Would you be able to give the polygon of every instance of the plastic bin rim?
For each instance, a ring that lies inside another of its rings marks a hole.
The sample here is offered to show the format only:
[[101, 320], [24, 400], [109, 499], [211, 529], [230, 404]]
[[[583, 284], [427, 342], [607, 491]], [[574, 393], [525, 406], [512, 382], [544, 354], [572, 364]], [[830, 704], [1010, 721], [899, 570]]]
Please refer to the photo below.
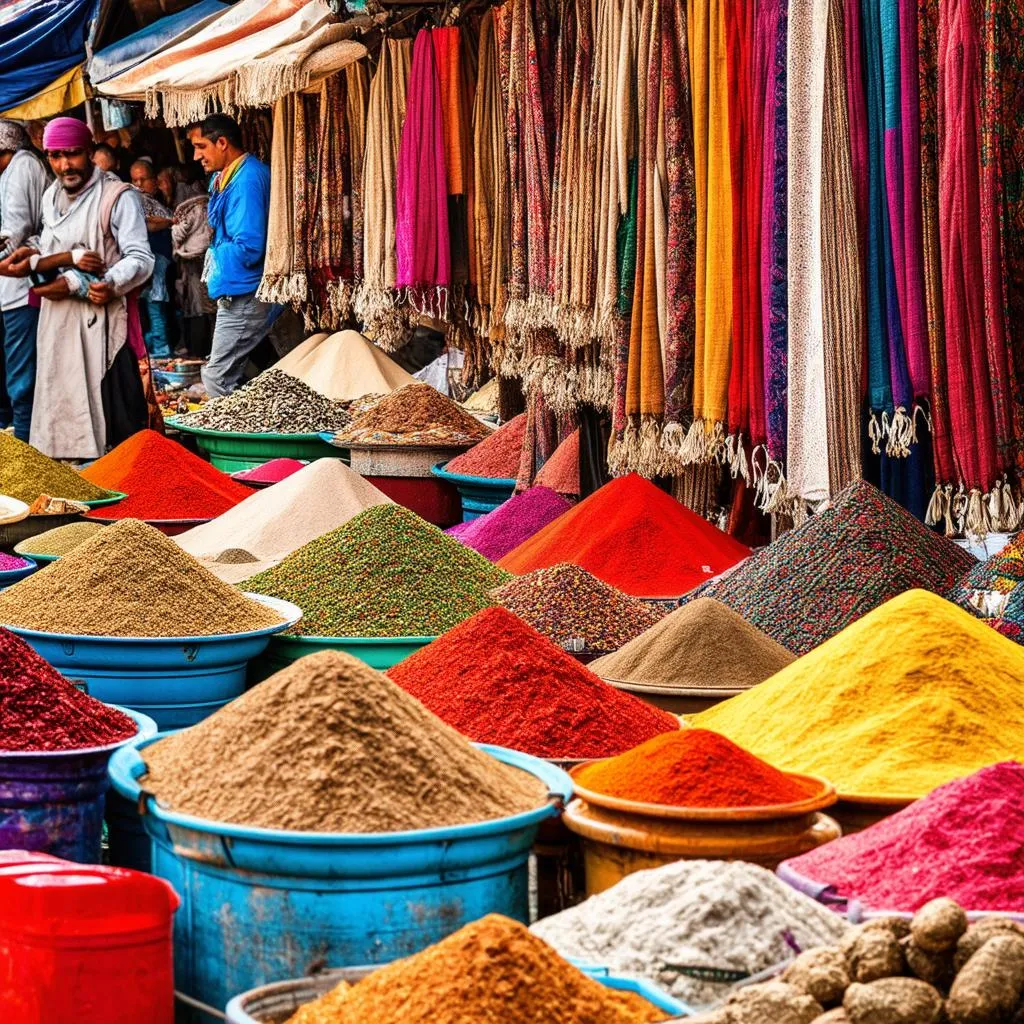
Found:
[[124, 645], [195, 644], [218, 642], [231, 642], [278, 633], [290, 628], [300, 621], [303, 611], [297, 606], [281, 599], [243, 591], [244, 596], [260, 603], [285, 616], [285, 622], [250, 632], [177, 637], [115, 637], [111, 636], [63, 634], [34, 630], [4, 623], [0, 626], [19, 636], [54, 641], [68, 641]]
[[33, 570], [38, 568], [39, 564], [37, 560], [31, 556], [15, 553], [14, 557], [21, 558], [27, 563], [21, 566], [5, 570], [0, 570], [0, 584], [9, 578], [18, 578], [21, 574], [25, 574]]
[[290, 441], [323, 439], [323, 432], [288, 433], [268, 432], [256, 433], [233, 431], [225, 431], [199, 427], [183, 424], [176, 415], [168, 418], [164, 421], [174, 429], [199, 436], [216, 437], [251, 440], [285, 440]]
[[516, 486], [516, 478], [505, 478], [483, 477], [469, 475], [450, 472], [445, 468], [449, 463], [441, 462], [432, 467], [431, 473], [439, 478], [451, 481], [457, 484], [464, 484], [488, 487], [496, 489]]
[[[105, 498], [86, 500], [79, 501], [90, 509], [95, 509], [113, 505], [123, 500], [129, 496], [126, 493], [117, 491], [109, 491], [109, 496]], [[72, 501], [78, 499], [68, 499]]]
[[435, 636], [419, 636], [411, 635], [374, 637], [360, 636], [320, 636], [309, 634], [289, 634], [280, 636], [281, 641], [294, 641], [331, 646], [344, 646], [348, 645], [359, 646], [404, 644], [415, 643], [425, 645], [431, 643], [439, 637]]
[[156, 722], [150, 717], [127, 707], [115, 704], [105, 705], [121, 712], [133, 720], [138, 728], [135, 734], [122, 740], [101, 746], [77, 748], [53, 751], [10, 751], [0, 748], [0, 760], [23, 759], [54, 759], [112, 752], [128, 745], [133, 745], [154, 738], [157, 732]]
[[210, 821], [162, 808], [152, 794], [144, 793], [137, 780], [145, 771], [145, 764], [139, 752], [144, 747], [183, 730], [169, 730], [148, 738], [139, 738], [116, 752], [111, 759], [108, 771], [115, 789], [130, 800], [145, 800], [145, 812], [168, 824], [239, 840], [262, 840], [293, 846], [392, 846], [398, 843], [434, 843], [452, 840], [476, 839], [504, 833], [535, 824], [558, 813], [572, 796], [572, 783], [567, 773], [544, 760], [508, 748], [476, 743], [471, 745], [506, 764], [527, 772], [548, 786], [548, 798], [544, 804], [530, 811], [498, 819], [439, 828], [375, 833], [333, 833], [279, 830]]

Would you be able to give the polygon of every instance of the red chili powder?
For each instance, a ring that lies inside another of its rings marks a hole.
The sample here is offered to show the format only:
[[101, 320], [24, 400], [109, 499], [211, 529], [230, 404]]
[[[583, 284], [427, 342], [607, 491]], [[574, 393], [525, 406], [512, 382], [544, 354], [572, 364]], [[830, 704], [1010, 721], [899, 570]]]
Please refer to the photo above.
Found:
[[485, 439], [466, 452], [451, 460], [446, 467], [449, 472], [463, 475], [501, 479], [516, 479], [524, 442], [527, 419], [525, 413], [514, 417]]
[[580, 492], [580, 432], [578, 428], [559, 445], [537, 475], [534, 481], [535, 485], [545, 486], [563, 495], [578, 496]]
[[982, 769], [969, 776], [943, 785], [901, 811], [860, 832], [840, 838], [802, 856], [786, 861], [779, 869], [782, 878], [793, 871], [803, 879], [830, 886], [831, 895], [858, 900], [871, 910], [914, 912], [930, 900], [943, 896], [952, 898], [969, 910], [1024, 911], [1024, 764], [1005, 761]]
[[704, 581], [719, 574], [751, 554], [750, 550], [635, 473], [608, 483], [501, 559], [499, 565], [512, 573], [523, 574], [564, 562], [573, 562], [609, 584], [635, 597], [679, 597]]
[[259, 466], [231, 475], [237, 481], [270, 484], [282, 481], [305, 467], [306, 463], [300, 460], [289, 458], [277, 458], [269, 461]]
[[131, 718], [80, 691], [21, 639], [0, 627], [0, 751], [45, 751], [74, 750], [111, 744], [133, 737], [139, 729]]
[[719, 734], [704, 729], [685, 729], [678, 732], [660, 735], [619, 756], [584, 767], [576, 775], [579, 785], [596, 792], [631, 801], [695, 808], [728, 808], [768, 806], [798, 802], [808, 797], [808, 790], [802, 782], [754, 756]]
[[388, 671], [389, 676], [439, 717], [474, 741], [496, 744], [545, 758], [576, 759], [611, 756], [629, 749], [658, 734], [679, 729], [677, 718], [605, 683], [569, 655], [504, 608], [491, 608], [481, 611]]
[[152, 430], [144, 430], [135, 434], [82, 471], [84, 478], [99, 486], [125, 493], [129, 496], [115, 505], [94, 510], [92, 516], [111, 519], [133, 518], [152, 521], [194, 519], [210, 519], [218, 516], [254, 493], [253, 489], [235, 481], [177, 443]]

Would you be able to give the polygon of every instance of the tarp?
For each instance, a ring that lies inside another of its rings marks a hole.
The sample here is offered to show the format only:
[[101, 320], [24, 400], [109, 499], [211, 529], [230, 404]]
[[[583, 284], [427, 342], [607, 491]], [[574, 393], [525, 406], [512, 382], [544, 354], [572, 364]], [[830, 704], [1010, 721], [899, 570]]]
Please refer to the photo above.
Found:
[[38, 94], [63, 75], [86, 60], [85, 45], [89, 24], [97, 11], [99, 0], [21, 0], [0, 8], [0, 110], [7, 110]]
[[95, 53], [89, 66], [89, 78], [94, 85], [123, 74], [153, 56], [188, 39], [228, 10], [227, 0], [201, 0], [197, 4], [175, 14], [162, 18], [143, 29]]
[[23, 121], [52, 118], [85, 102], [89, 94], [84, 79], [84, 64], [80, 64], [59, 77], [56, 81], [51, 83], [39, 93], [15, 107], [3, 112], [0, 116]]

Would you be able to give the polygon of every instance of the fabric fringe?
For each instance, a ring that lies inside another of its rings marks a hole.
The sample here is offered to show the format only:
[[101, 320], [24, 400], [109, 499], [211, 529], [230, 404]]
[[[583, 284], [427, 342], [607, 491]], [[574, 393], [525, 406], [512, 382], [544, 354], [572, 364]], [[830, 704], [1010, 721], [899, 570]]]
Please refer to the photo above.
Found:
[[990, 532], [1009, 533], [1016, 532], [1024, 521], [1024, 504], [1018, 501], [1008, 477], [1005, 473], [986, 494], [975, 488], [967, 492], [961, 484], [955, 491], [952, 484], [939, 484], [935, 487], [926, 512], [925, 523], [930, 526], [943, 525], [946, 537], [962, 535], [975, 539], [984, 539]]
[[304, 303], [308, 296], [308, 282], [305, 274], [289, 274], [291, 275], [264, 276], [256, 293], [256, 298], [263, 302], [297, 307]]
[[232, 73], [228, 78], [200, 89], [186, 90], [147, 90], [145, 111], [148, 119], [155, 120], [161, 116], [168, 127], [182, 126], [201, 121], [208, 115], [215, 112], [233, 114], [237, 111], [236, 96], [236, 79]]
[[904, 406], [897, 406], [890, 421], [886, 412], [882, 416], [881, 431], [887, 440], [885, 452], [888, 456], [900, 458], [908, 457], [911, 453], [911, 446], [916, 440], [915, 422], [913, 416], [908, 414]]

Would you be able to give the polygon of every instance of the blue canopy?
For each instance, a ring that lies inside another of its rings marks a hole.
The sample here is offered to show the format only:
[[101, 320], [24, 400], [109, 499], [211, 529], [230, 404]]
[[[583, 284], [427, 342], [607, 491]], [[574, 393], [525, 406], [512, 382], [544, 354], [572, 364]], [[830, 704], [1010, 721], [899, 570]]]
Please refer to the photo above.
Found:
[[87, 35], [90, 23], [97, 11], [99, 0], [15, 0], [0, 7], [0, 111], [12, 108], [38, 93], [60, 76], [85, 60]]

